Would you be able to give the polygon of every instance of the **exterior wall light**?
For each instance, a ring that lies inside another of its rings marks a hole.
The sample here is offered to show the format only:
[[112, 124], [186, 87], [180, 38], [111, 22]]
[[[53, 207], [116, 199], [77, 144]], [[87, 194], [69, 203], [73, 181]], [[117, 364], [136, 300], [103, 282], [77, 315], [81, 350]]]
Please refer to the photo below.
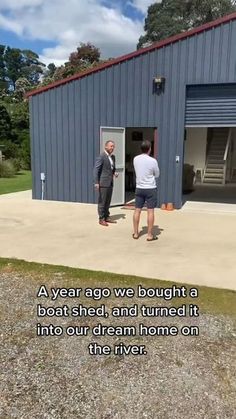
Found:
[[153, 80], [153, 88], [155, 89], [153, 89], [155, 93], [159, 93], [164, 91], [165, 81], [165, 77], [160, 76], [156, 76]]

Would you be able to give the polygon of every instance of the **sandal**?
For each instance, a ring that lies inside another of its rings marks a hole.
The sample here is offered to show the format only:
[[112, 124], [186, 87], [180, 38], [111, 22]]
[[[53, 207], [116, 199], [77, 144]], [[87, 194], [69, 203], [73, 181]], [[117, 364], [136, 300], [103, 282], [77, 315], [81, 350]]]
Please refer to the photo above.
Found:
[[138, 238], [139, 240], [139, 235], [137, 236], [133, 233], [132, 235], [133, 239], [137, 240]]
[[154, 236], [150, 239], [146, 238], [148, 239], [146, 239], [148, 242], [157, 240], [158, 239], [155, 235], [155, 238]]

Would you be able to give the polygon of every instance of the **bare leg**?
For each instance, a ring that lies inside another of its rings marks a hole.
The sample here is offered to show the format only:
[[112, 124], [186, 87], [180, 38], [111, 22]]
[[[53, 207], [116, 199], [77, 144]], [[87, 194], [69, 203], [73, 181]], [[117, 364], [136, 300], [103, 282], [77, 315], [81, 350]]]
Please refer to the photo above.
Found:
[[136, 237], [137, 239], [139, 232], [139, 224], [141, 212], [141, 209], [137, 208], [136, 208], [133, 215], [133, 223], [134, 237]]
[[152, 239], [153, 237], [153, 233], [154, 217], [154, 209], [147, 209], [147, 222], [148, 228], [147, 237], [148, 239]]

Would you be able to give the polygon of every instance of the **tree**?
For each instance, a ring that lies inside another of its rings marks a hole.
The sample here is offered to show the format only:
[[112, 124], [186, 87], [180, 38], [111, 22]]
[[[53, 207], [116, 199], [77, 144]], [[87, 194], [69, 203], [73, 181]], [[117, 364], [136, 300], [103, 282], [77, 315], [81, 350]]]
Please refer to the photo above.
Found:
[[37, 85], [39, 81], [40, 76], [43, 72], [43, 68], [46, 65], [39, 61], [39, 56], [34, 52], [30, 50], [22, 50], [21, 53], [22, 64], [21, 73], [22, 77], [26, 78], [31, 85]]
[[3, 140], [8, 140], [12, 137], [11, 132], [11, 127], [12, 129], [11, 123], [11, 119], [9, 114], [6, 108], [3, 104], [0, 103], [0, 141], [3, 142]]
[[3, 150], [4, 155], [6, 159], [17, 159], [21, 167], [25, 169], [30, 169], [30, 147], [29, 124], [29, 116], [28, 103], [27, 101], [15, 102], [10, 101], [5, 106], [0, 103], [0, 144], [4, 145]]
[[22, 61], [20, 49], [13, 48], [7, 47], [5, 50], [4, 56], [5, 68], [6, 79], [8, 80], [10, 85], [12, 86], [13, 90], [15, 90], [15, 83], [18, 78], [21, 77], [21, 73]]
[[56, 65], [53, 63], [49, 63], [51, 64], [48, 64], [46, 73], [47, 77], [51, 77], [49, 78], [53, 77], [54, 74], [56, 70]]
[[16, 136], [17, 137], [19, 137], [22, 131], [26, 129], [27, 131], [29, 128], [29, 114], [28, 101], [23, 101], [21, 102], [12, 104], [10, 108], [11, 110], [11, 122], [13, 133], [15, 130]]
[[164, 39], [171, 36], [191, 29], [218, 18], [236, 11], [236, 2], [232, 0], [162, 0], [161, 3], [155, 3], [150, 6], [145, 21], [144, 29], [146, 33], [139, 38], [139, 42], [136, 48], [142, 48], [146, 43], [150, 43]]
[[77, 69], [68, 62], [65, 63], [65, 64], [59, 67], [57, 67], [54, 73], [53, 77], [53, 81], [55, 81], [63, 79], [71, 76], [80, 71], [81, 70], [75, 70]]
[[[25, 93], [38, 83], [40, 75], [43, 71], [44, 64], [40, 63], [37, 54], [29, 50], [22, 50], [15, 48], [11, 48], [0, 44], [0, 142], [3, 146], [3, 152], [6, 159], [13, 159], [18, 166], [26, 169], [30, 169], [30, 147], [29, 124], [29, 114], [28, 103], [24, 98]], [[51, 66], [51, 71], [54, 69]]]
[[19, 100], [23, 100], [24, 97], [27, 91], [29, 91], [32, 87], [31, 83], [27, 80], [27, 78], [22, 77], [18, 79], [17, 79], [15, 83], [15, 88], [14, 97]]
[[62, 66], [58, 67], [54, 73], [54, 80], [59, 80], [73, 75], [77, 73], [96, 66], [100, 63], [100, 50], [93, 45], [89, 43], [85, 44], [80, 42], [80, 45], [75, 52], [72, 52], [69, 57], [69, 61]]
[[43, 72], [43, 68], [45, 65], [39, 61], [37, 54], [30, 50], [20, 50], [20, 49], [1, 46], [4, 47], [4, 50], [0, 48], [0, 81], [1, 79], [1, 65], [2, 67], [2, 72], [4, 75], [4, 79], [8, 84], [8, 89], [15, 91], [16, 81], [20, 78], [26, 78], [29, 82], [33, 86], [38, 84], [40, 76]]
[[0, 45], [0, 91], [5, 90], [7, 87], [6, 77], [5, 70], [4, 55], [5, 47], [4, 45]]
[[73, 66], [78, 67], [84, 66], [87, 67], [99, 62], [100, 56], [100, 52], [98, 48], [97, 48], [93, 45], [89, 43], [85, 44], [86, 43], [80, 43], [80, 47], [78, 47], [76, 52], [73, 52], [70, 54], [69, 61]]
[[49, 63], [51, 64], [48, 64], [47, 68], [44, 69], [43, 76], [41, 80], [41, 86], [45, 86], [54, 82], [55, 81], [54, 76], [55, 72], [57, 69], [56, 65], [53, 63]]

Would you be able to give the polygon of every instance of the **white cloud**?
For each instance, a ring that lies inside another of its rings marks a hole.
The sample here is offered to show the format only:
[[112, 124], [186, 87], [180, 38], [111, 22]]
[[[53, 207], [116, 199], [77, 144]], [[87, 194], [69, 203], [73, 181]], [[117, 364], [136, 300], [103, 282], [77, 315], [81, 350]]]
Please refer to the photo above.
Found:
[[40, 5], [43, 3], [43, 0], [1, 0], [0, 5], [0, 10], [17, 10], [22, 9], [26, 7], [32, 7]]
[[14, 32], [16, 34], [19, 36], [22, 35], [22, 27], [17, 21], [7, 18], [4, 16], [0, 14], [0, 25], [1, 29], [3, 29]]
[[[33, 40], [52, 41], [56, 43], [56, 48], [45, 48], [42, 52], [40, 58], [44, 63], [54, 62], [58, 65], [63, 63], [68, 60], [69, 54], [79, 46], [80, 42], [90, 42], [100, 48], [103, 57], [115, 57], [135, 50], [138, 39], [143, 32], [143, 22], [135, 21], [130, 18], [123, 15], [119, 7], [112, 7], [112, 2], [109, 8], [104, 5], [101, 0], [17, 0], [0, 0], [0, 26], [4, 29], [10, 30], [27, 40]], [[133, 6], [142, 10], [146, 11], [145, 4], [151, 3], [150, 1], [140, 0], [133, 0]], [[3, 13], [7, 10], [7, 14]]]
[[162, 1], [160, 0], [155, 1], [149, 0], [133, 0], [129, 3], [134, 7], [139, 10], [143, 13], [146, 14], [148, 8], [151, 4], [155, 3], [159, 3]]

